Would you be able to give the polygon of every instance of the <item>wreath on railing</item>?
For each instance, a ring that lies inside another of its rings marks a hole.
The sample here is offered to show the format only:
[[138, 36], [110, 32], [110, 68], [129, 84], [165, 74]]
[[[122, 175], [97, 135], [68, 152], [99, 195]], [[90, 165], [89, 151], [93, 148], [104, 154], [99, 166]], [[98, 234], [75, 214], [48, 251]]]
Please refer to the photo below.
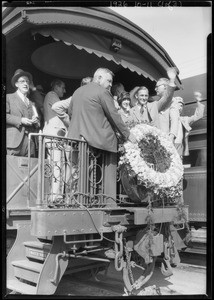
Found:
[[119, 162], [119, 167], [128, 174], [129, 179], [137, 186], [146, 189], [147, 193], [153, 194], [162, 197], [169, 197], [172, 199], [178, 199], [181, 195], [182, 191], [181, 182], [183, 174], [183, 167], [181, 159], [174, 146], [165, 133], [155, 127], [144, 123], [140, 123], [131, 128], [130, 131], [136, 136], [138, 143], [132, 143], [128, 141], [124, 143]]

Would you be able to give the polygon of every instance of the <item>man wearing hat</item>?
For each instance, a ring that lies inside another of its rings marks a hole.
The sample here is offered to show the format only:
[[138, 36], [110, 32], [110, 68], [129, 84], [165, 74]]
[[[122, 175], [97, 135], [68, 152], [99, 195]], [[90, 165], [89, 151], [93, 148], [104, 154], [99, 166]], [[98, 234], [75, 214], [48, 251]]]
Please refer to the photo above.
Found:
[[[23, 69], [19, 69], [15, 71], [15, 72], [11, 80], [11, 83], [14, 88], [16, 88], [16, 92], [11, 94], [6, 94], [6, 132], [7, 154], [11, 155], [22, 156], [28, 156], [28, 134], [35, 131], [40, 125], [38, 114], [34, 105], [28, 98], [30, 82], [33, 80], [31, 74], [22, 70]], [[35, 155], [35, 142], [31, 139], [30, 154], [33, 158]]]
[[188, 156], [189, 154], [188, 141], [188, 137], [191, 130], [192, 129], [190, 125], [191, 125], [195, 122], [203, 117], [204, 111], [205, 106], [201, 103], [202, 98], [202, 94], [199, 92], [195, 92], [194, 95], [197, 105], [194, 115], [190, 116], [181, 116], [182, 110], [183, 112], [184, 102], [183, 98], [179, 97], [174, 97], [173, 100], [172, 106], [177, 107], [178, 111], [179, 111], [178, 126], [178, 130], [174, 143], [177, 150], [180, 156]]
[[[178, 129], [178, 124], [179, 114], [178, 109], [174, 106], [172, 106], [173, 97], [170, 102], [169, 100], [159, 111], [159, 128], [164, 132], [169, 135], [170, 140], [174, 143]], [[165, 78], [159, 78], [156, 84], [155, 89], [157, 96], [161, 98], [157, 101], [159, 102], [162, 99], [169, 87], [170, 82], [169, 79]], [[176, 68], [171, 68], [172, 72], [174, 70], [177, 74], [177, 70]]]
[[[159, 101], [148, 102], [149, 98], [149, 93], [148, 89], [144, 86], [134, 88], [130, 93], [132, 105], [134, 105], [131, 110], [131, 114], [133, 117], [134, 122], [143, 122], [141, 121], [147, 122], [156, 127], [162, 130], [160, 119], [160, 113], [167, 108], [170, 104], [176, 87], [175, 83], [175, 79], [177, 74], [176, 70], [173, 68], [168, 68], [167, 73], [169, 79], [165, 79], [169, 82], [160, 97]], [[157, 90], [157, 84], [156, 87]]]

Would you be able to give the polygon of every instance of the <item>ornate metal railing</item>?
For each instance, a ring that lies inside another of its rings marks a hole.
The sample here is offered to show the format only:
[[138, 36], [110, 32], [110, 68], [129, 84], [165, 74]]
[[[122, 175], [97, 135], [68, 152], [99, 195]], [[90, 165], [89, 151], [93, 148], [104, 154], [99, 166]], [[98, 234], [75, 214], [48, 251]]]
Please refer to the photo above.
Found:
[[105, 164], [105, 151], [98, 151], [87, 144], [85, 140], [72, 140], [65, 137], [62, 137], [40, 134], [30, 134], [29, 139], [34, 138], [38, 139], [38, 171], [37, 194], [37, 198], [36, 205], [43, 207], [76, 207], [82, 205], [89, 207], [101, 207], [106, 205], [109, 197], [105, 192], [104, 186]]

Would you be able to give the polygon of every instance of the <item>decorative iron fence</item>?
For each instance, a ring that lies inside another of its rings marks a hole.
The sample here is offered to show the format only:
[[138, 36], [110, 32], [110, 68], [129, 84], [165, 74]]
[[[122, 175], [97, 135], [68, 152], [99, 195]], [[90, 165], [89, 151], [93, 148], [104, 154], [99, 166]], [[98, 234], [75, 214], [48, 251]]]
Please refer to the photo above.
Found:
[[49, 135], [37, 134], [30, 134], [28, 139], [34, 138], [38, 139], [38, 171], [37, 194], [37, 198], [36, 205], [43, 207], [76, 207], [82, 205], [89, 207], [101, 207], [106, 205], [106, 201], [110, 197], [104, 193], [105, 157], [105, 151], [99, 151], [89, 146], [85, 140], [72, 140], [65, 137], [58, 137]]

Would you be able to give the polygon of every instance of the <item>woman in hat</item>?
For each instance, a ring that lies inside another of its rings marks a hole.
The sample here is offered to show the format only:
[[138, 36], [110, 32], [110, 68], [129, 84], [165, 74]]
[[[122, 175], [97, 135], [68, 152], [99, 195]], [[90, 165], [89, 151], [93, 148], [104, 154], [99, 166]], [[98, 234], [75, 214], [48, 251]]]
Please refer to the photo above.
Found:
[[118, 103], [120, 107], [118, 111], [118, 112], [121, 116], [122, 119], [126, 125], [129, 125], [133, 120], [132, 115], [130, 113], [130, 108], [131, 110], [130, 103], [131, 103], [130, 94], [128, 92], [124, 91], [120, 94], [120, 95], [118, 99]]
[[[33, 79], [31, 74], [22, 70], [23, 69], [18, 69], [14, 74], [11, 80], [11, 83], [14, 88], [16, 88], [16, 92], [11, 94], [6, 94], [6, 122], [7, 154], [11, 155], [22, 156], [28, 156], [28, 134], [35, 131], [40, 125], [38, 114], [35, 107], [28, 97], [30, 85], [30, 83]], [[31, 139], [30, 150], [30, 154], [33, 158], [35, 155], [35, 144], [33, 139]]]

